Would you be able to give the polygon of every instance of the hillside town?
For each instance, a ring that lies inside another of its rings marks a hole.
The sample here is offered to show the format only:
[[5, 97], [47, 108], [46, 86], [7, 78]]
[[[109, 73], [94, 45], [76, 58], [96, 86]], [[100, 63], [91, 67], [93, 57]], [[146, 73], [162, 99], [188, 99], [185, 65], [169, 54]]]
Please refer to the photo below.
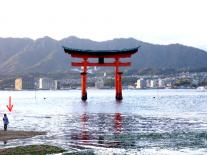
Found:
[[[207, 72], [193, 73], [186, 72], [184, 73], [180, 73], [169, 75], [133, 75], [123, 76], [122, 80], [123, 84], [123, 89], [167, 89], [165, 88], [172, 89], [192, 89], [207, 88]], [[61, 78], [57, 79], [49, 77], [42, 77], [38, 78], [32, 77], [19, 77], [14, 79], [8, 80], [0, 80], [0, 89], [3, 90], [57, 90], [76, 89], [80, 89], [81, 85], [81, 81], [80, 78]], [[109, 89], [114, 88], [114, 75], [108, 75], [104, 72], [103, 76], [99, 76], [93, 77], [89, 76], [87, 80], [87, 84], [88, 88], [105, 89]]]

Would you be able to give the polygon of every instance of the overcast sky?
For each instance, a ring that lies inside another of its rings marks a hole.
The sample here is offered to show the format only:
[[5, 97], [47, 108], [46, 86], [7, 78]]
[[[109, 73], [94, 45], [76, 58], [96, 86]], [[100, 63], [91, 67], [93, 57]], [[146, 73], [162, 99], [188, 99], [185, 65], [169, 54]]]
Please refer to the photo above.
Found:
[[125, 37], [123, 38], [133, 37], [142, 41], [160, 44], [178, 43], [207, 49], [207, 0], [0, 0], [0, 37], [27, 37], [35, 39], [45, 36], [49, 36], [58, 40], [72, 35], [82, 38], [88, 38], [93, 40], [100, 41], [116, 38]]

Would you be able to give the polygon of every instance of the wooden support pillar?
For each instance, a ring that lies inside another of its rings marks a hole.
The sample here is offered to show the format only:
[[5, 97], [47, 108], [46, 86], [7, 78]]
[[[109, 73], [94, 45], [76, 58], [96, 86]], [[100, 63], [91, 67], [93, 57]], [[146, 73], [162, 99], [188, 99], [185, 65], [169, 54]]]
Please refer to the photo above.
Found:
[[82, 95], [81, 99], [85, 101], [86, 99], [87, 101], [87, 93], [86, 89], [87, 85], [86, 87], [87, 75], [87, 73], [83, 72], [81, 73], [81, 77], [82, 91]]
[[123, 99], [122, 94], [122, 82], [121, 78], [122, 72], [118, 72], [117, 75], [117, 88], [116, 99], [118, 100], [122, 100]]
[[115, 65], [115, 81], [116, 95], [116, 100], [122, 100], [123, 99], [122, 94], [122, 83], [121, 76], [122, 72], [119, 72], [119, 60], [117, 57], [115, 60], [116, 67]]
[[88, 100], [87, 99], [87, 90], [86, 92], [87, 86], [87, 60], [85, 57], [84, 60], [83, 64], [84, 64], [83, 68], [83, 72], [81, 74], [81, 80], [82, 88], [81, 86], [82, 90], [82, 95], [81, 99], [84, 101]]

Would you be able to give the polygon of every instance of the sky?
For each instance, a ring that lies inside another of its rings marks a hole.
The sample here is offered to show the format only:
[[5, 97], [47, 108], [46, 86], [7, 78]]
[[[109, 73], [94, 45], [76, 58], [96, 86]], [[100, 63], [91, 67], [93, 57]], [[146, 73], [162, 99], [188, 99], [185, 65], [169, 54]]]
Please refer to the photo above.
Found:
[[156, 44], [164, 44], [179, 43], [200, 48], [207, 50], [207, 0], [0, 0], [0, 37], [15, 37], [19, 38], [26, 37], [34, 39], [40, 38], [45, 36], [49, 36], [58, 40], [71, 36], [76, 36], [80, 38], [86, 38], [97, 41], [109, 40], [115, 38], [127, 38], [132, 37], [139, 40]]

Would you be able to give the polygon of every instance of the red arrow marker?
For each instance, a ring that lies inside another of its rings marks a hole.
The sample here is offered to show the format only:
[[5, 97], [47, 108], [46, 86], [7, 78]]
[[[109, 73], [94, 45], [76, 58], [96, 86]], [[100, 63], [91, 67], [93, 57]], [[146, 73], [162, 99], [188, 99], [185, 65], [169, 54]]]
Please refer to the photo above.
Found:
[[7, 105], [7, 107], [10, 112], [12, 111], [13, 105], [11, 103], [11, 95], [9, 98], [9, 105]]

